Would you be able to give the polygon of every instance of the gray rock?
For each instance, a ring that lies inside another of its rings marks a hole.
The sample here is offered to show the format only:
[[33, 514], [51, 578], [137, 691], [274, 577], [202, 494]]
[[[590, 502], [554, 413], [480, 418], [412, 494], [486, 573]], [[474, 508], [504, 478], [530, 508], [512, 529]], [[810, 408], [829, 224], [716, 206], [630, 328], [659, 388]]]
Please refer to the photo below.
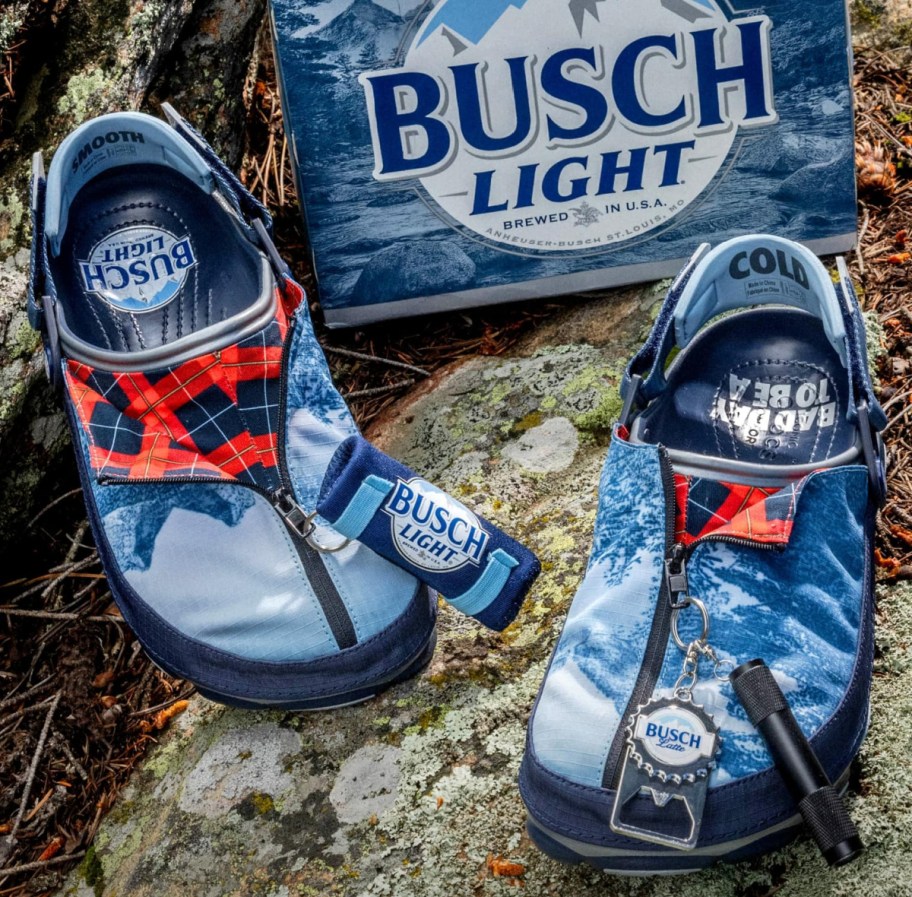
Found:
[[183, 811], [219, 820], [246, 799], [260, 795], [260, 809], [264, 812], [269, 803], [294, 801], [295, 779], [285, 765], [286, 757], [298, 754], [301, 749], [301, 738], [294, 731], [282, 728], [271, 722], [252, 725], [242, 730], [232, 730], [213, 742], [180, 783], [178, 805]]
[[844, 167], [838, 163], [823, 162], [808, 165], [800, 169], [784, 180], [774, 193], [774, 197], [782, 200], [800, 203], [805, 200], [815, 192], [825, 193], [839, 190], [843, 187], [837, 183], [839, 178], [844, 178], [846, 174]]
[[[503, 634], [490, 633], [446, 606], [441, 611], [437, 653], [426, 673], [363, 705], [303, 716], [230, 711], [197, 699], [138, 772], [98, 834], [91, 875], [100, 896], [177, 897], [258, 893], [354, 897], [485, 897], [513, 893], [508, 880], [492, 878], [485, 860], [492, 853], [524, 866], [522, 894], [534, 897], [562, 894], [584, 897], [731, 897], [774, 892], [783, 897], [826, 897], [833, 894], [895, 897], [912, 878], [908, 833], [912, 826], [909, 695], [912, 690], [912, 588], [881, 589], [871, 730], [857, 767], [861, 780], [849, 801], [868, 849], [861, 859], [843, 870], [828, 870], [807, 838], [767, 858], [678, 878], [622, 879], [552, 862], [535, 849], [524, 834], [524, 809], [515, 785], [527, 720], [550, 654], [586, 564], [607, 433], [620, 408], [616, 387], [626, 359], [644, 336], [660, 293], [644, 287], [578, 305], [541, 326], [505, 356], [454, 364], [392, 409], [368, 433], [380, 446], [446, 488], [536, 550], [544, 568], [517, 621]], [[566, 446], [550, 473], [534, 473], [509, 459], [516, 446], [548, 434]], [[91, 891], [79, 872], [70, 877], [63, 894], [89, 897]]]
[[357, 303], [364, 304], [392, 301], [459, 290], [470, 286], [476, 272], [475, 263], [458, 247], [450, 242], [418, 241], [396, 244], [379, 252], [368, 261], [355, 285], [353, 297]]
[[340, 769], [329, 797], [340, 823], [355, 824], [369, 820], [373, 816], [379, 816], [395, 803], [400, 773], [397, 761], [400, 748], [389, 745], [366, 745], [348, 758]]
[[556, 473], [567, 469], [574, 461], [579, 445], [579, 434], [571, 421], [563, 416], [547, 419], [542, 425], [531, 428], [517, 440], [506, 445], [503, 450], [503, 456], [512, 461], [524, 470], [535, 473]]

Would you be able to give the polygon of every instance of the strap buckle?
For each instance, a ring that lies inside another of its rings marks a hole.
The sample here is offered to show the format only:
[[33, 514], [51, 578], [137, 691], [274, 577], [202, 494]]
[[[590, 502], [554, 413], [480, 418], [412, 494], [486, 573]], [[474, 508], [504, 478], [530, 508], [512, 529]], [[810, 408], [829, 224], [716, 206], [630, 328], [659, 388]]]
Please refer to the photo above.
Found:
[[42, 299], [42, 306], [45, 329], [44, 338], [44, 357], [46, 372], [51, 385], [55, 392], [61, 391], [63, 384], [61, 365], [62, 355], [60, 345], [59, 329], [57, 319], [56, 308], [51, 297], [44, 295]]
[[635, 411], [639, 409], [639, 394], [643, 379], [642, 375], [638, 374], [633, 374], [630, 379], [624, 395], [624, 402], [618, 423], [622, 427], [628, 429]]
[[881, 433], [874, 428], [870, 422], [868, 403], [866, 399], [862, 399], [856, 406], [858, 425], [861, 438], [863, 454], [868, 471], [871, 490], [879, 508], [884, 506], [886, 500], [887, 490], [886, 471], [888, 462], [885, 447]]

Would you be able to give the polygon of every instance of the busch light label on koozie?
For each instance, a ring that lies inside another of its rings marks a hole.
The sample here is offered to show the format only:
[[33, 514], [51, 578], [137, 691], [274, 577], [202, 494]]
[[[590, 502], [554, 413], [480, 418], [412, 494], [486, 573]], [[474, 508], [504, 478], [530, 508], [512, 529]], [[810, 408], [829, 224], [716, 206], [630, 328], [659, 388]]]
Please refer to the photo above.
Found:
[[434, 572], [450, 572], [461, 568], [468, 564], [479, 566], [489, 540], [489, 535], [474, 513], [443, 491], [422, 479], [415, 478], [407, 482], [398, 479], [394, 490], [382, 508], [391, 520], [391, 535], [396, 549], [408, 563], [422, 569]]
[[755, 4], [710, 0], [271, 0], [287, 127], [291, 133], [322, 303], [330, 325], [355, 325], [379, 319], [582, 290], [674, 274], [701, 241], [718, 242], [746, 232], [771, 232], [802, 241], [821, 253], [849, 249], [855, 234], [853, 126], [846, 8], [833, 0], [776, 0]]

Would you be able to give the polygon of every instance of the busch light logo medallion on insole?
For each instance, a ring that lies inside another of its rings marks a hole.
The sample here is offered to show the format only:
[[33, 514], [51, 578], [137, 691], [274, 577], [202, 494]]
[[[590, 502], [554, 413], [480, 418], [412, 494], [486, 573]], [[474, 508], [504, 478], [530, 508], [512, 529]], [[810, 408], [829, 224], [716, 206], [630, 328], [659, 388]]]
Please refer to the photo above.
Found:
[[374, 151], [374, 178], [386, 182], [416, 178], [445, 216], [486, 239], [521, 252], [596, 252], [654, 231], [681, 213], [704, 192], [727, 159], [740, 129], [776, 123], [769, 41], [772, 20], [762, 14], [729, 17], [715, 0], [441, 0], [427, 15], [411, 43], [402, 66], [362, 74]]
[[484, 553], [489, 537], [474, 514], [450, 496], [420, 478], [416, 478], [406, 482], [398, 480], [394, 490], [382, 510], [391, 517], [393, 543], [401, 555], [410, 563], [419, 568], [436, 572], [449, 572], [468, 564], [478, 565]]
[[106, 236], [93, 247], [88, 259], [79, 261], [82, 284], [87, 292], [96, 294], [119, 311], [144, 312], [159, 308], [174, 298], [184, 285], [189, 271], [197, 264], [189, 235], [179, 237], [161, 228], [153, 226], [133, 226], [116, 231]]

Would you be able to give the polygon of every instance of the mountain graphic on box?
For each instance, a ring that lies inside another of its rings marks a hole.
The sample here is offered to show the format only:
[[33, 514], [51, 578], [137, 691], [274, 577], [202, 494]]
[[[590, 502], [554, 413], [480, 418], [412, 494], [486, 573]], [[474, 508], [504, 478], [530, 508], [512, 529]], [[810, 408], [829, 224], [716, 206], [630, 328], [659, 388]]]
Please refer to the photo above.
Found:
[[479, 42], [511, 7], [521, 9], [528, 0], [443, 0], [441, 7], [432, 17], [420, 40], [419, 45], [443, 27], [475, 45]]
[[[472, 44], [478, 44], [511, 8], [521, 9], [528, 0], [442, 0], [437, 10], [432, 16], [419, 41], [419, 46], [440, 30], [451, 41], [457, 53], [466, 46], [457, 39], [462, 39]], [[692, 22], [707, 16], [716, 9], [712, 0], [662, 0], [662, 6]], [[599, 21], [599, 5], [607, 0], [568, 0], [568, 9], [581, 36], [587, 15]]]
[[335, 52], [347, 56], [351, 64], [358, 63], [359, 67], [392, 63], [396, 55], [405, 26], [405, 20], [395, 13], [369, 0], [355, 0], [352, 4], [323, 27], [310, 35], [308, 39], [317, 38], [330, 44]]

